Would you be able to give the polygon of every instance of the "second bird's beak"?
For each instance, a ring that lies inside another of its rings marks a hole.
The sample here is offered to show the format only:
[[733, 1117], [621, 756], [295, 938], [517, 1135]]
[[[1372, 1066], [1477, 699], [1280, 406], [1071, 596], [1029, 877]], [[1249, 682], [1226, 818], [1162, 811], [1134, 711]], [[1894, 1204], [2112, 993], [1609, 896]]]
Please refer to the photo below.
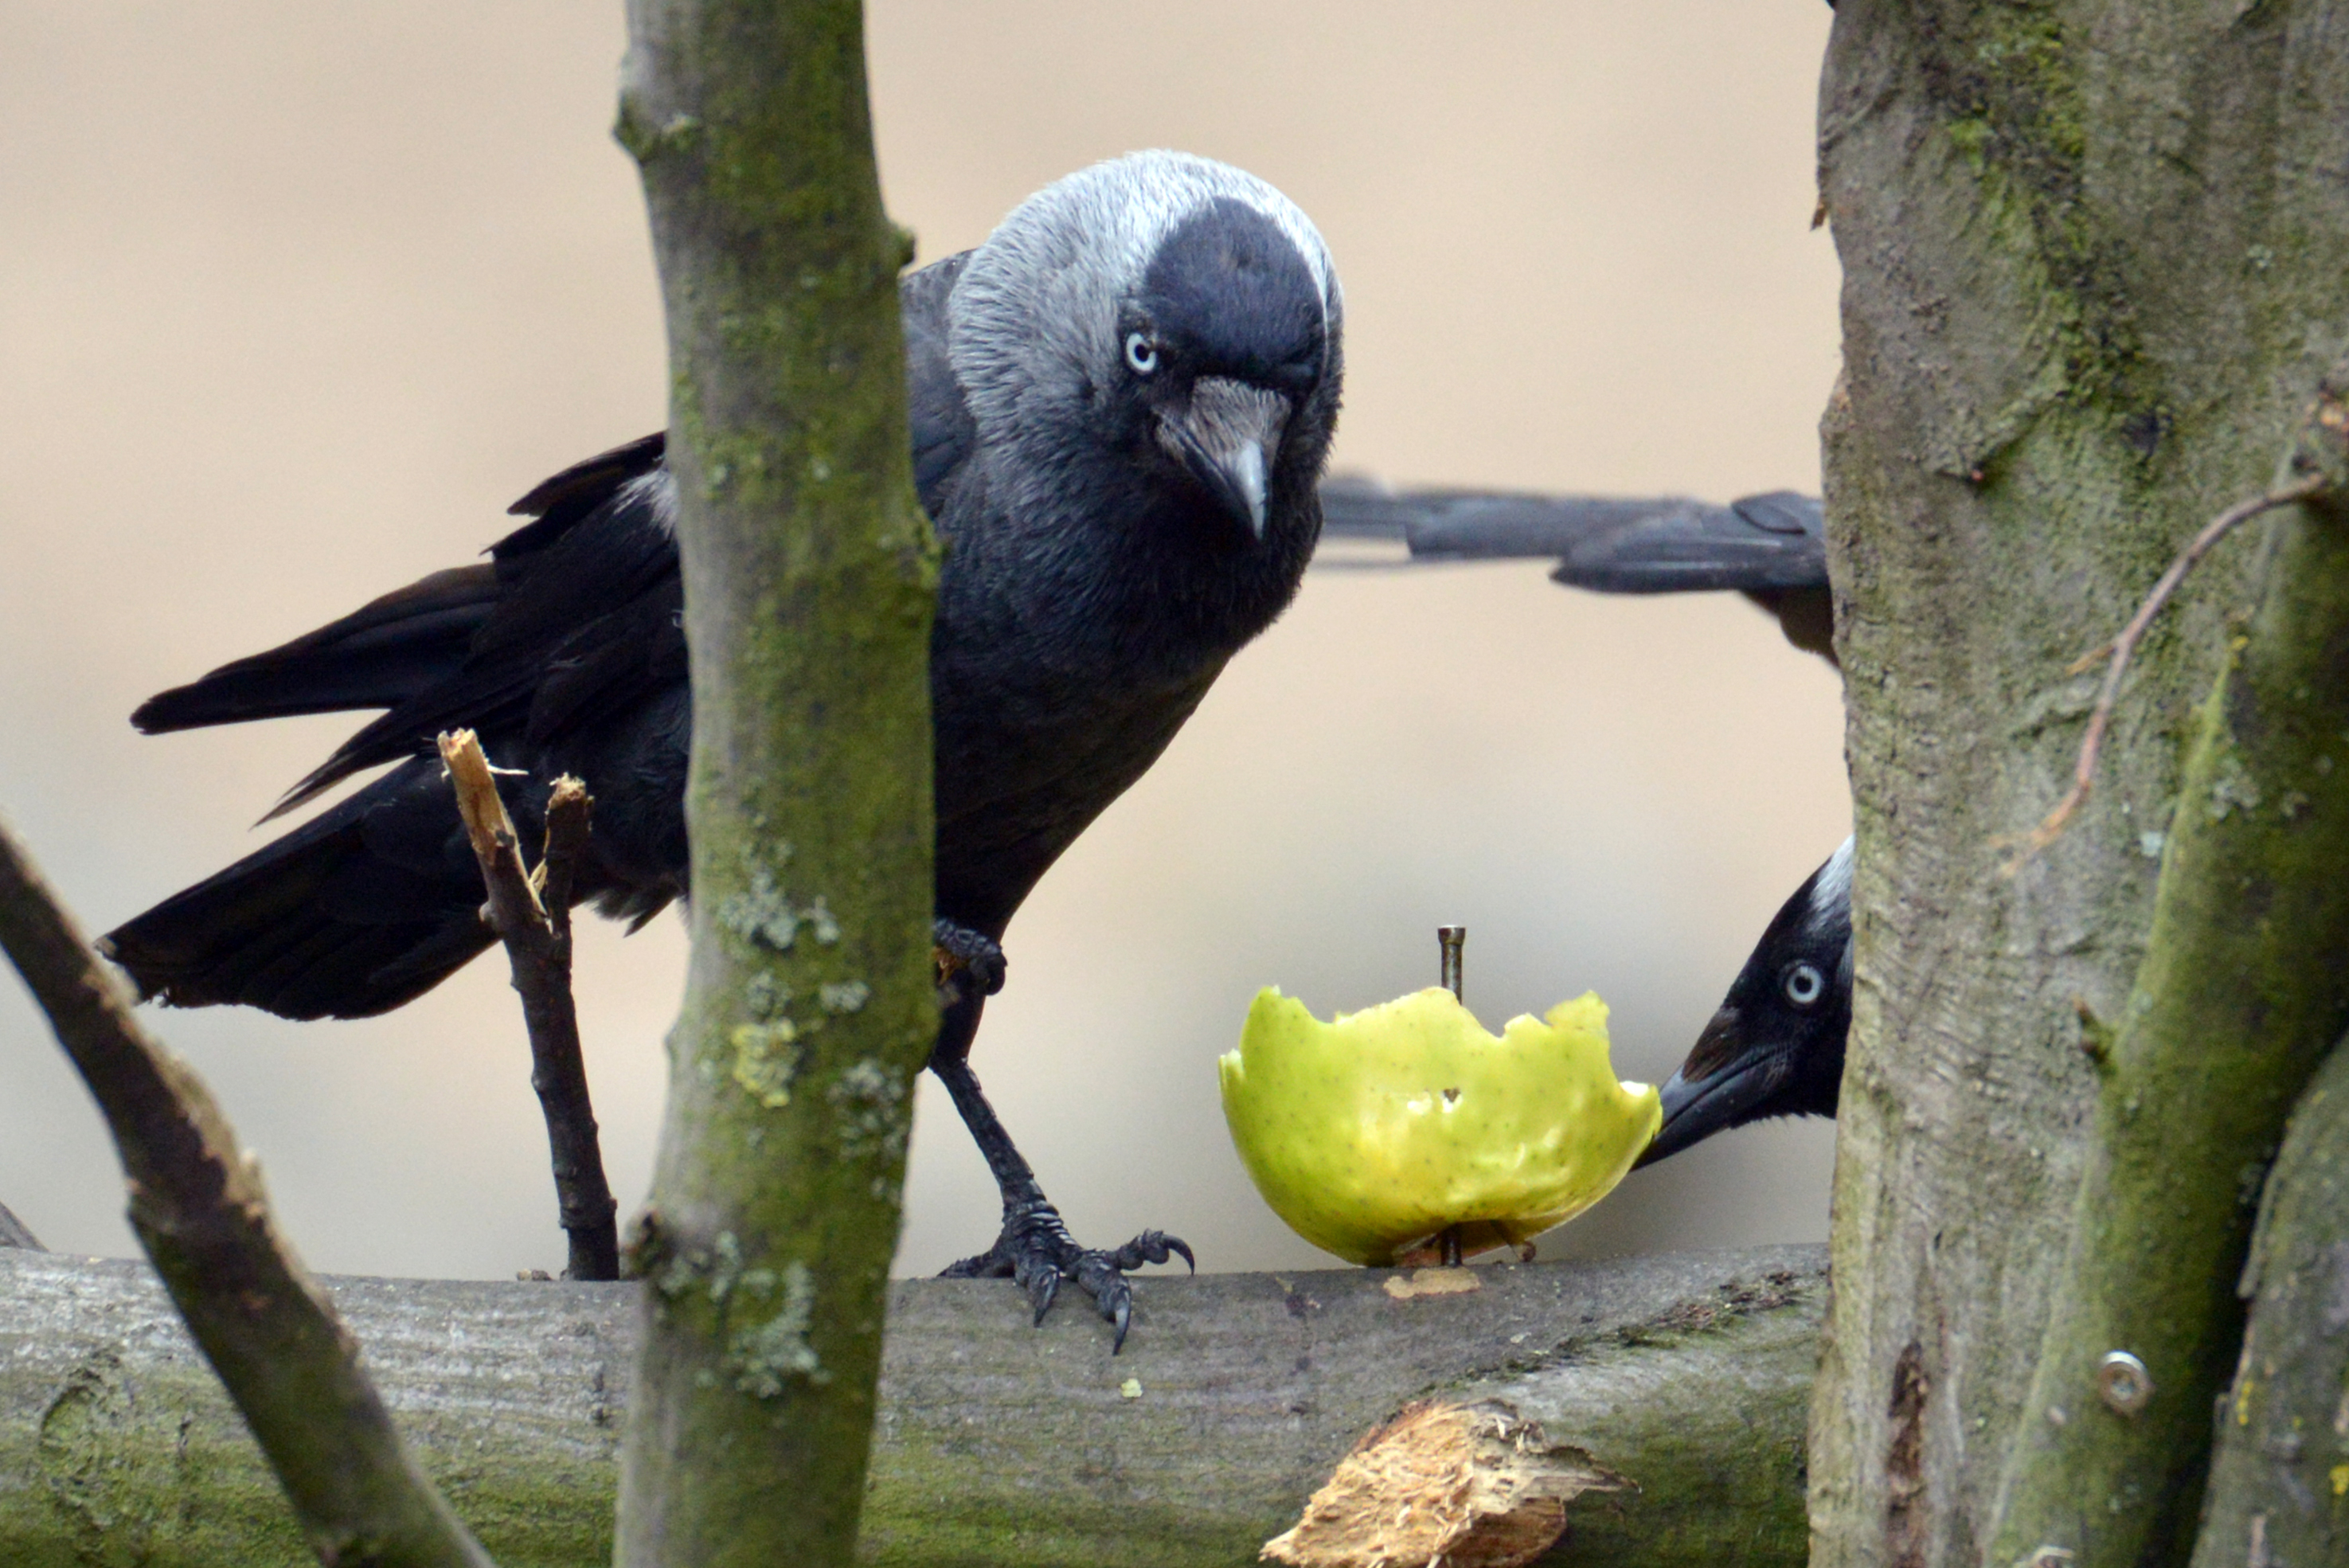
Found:
[[1291, 408], [1290, 400], [1276, 391], [1228, 378], [1210, 377], [1196, 381], [1188, 407], [1178, 414], [1162, 415], [1159, 441], [1256, 541], [1264, 538], [1268, 524], [1268, 496], [1270, 474]]
[[1739, 1011], [1724, 1005], [1709, 1021], [1685, 1063], [1661, 1089], [1662, 1121], [1656, 1137], [1635, 1161], [1635, 1168], [1647, 1166], [1676, 1153], [1733, 1124], [1739, 1116], [1775, 1090], [1787, 1071], [1785, 1055], [1757, 1050], [1747, 1041]]

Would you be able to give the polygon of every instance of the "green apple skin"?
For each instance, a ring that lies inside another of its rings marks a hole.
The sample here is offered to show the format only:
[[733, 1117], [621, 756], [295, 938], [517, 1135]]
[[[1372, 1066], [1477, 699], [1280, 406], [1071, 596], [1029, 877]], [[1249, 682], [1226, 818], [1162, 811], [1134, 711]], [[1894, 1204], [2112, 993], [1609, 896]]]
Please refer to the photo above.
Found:
[[1236, 1146], [1260, 1193], [1287, 1223], [1317, 1246], [1357, 1263], [1385, 1266], [1413, 1244], [1460, 1225], [1472, 1249], [1523, 1241], [1588, 1209], [1614, 1188], [1661, 1126], [1660, 1096], [1652, 1086], [1619, 1082], [1609, 1064], [1606, 1004], [1593, 992], [1553, 1007], [1542, 1021], [1520, 1014], [1496, 1038], [1448, 991], [1438, 986], [1323, 1023], [1299, 1002], [1268, 987], [1253, 1002], [1238, 1049], [1219, 1058], [1224, 1108]]

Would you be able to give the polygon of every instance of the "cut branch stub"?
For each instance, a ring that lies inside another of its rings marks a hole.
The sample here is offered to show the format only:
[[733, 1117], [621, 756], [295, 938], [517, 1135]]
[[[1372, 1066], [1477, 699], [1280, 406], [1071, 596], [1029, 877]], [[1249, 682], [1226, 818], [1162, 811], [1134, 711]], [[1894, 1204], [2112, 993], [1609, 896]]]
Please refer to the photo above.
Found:
[[473, 731], [441, 733], [438, 743], [486, 888], [488, 918], [509, 954], [512, 986], [521, 999], [533, 1059], [533, 1082], [546, 1125], [560, 1219], [569, 1244], [568, 1278], [609, 1281], [619, 1277], [616, 1207], [603, 1166], [571, 985], [571, 934], [568, 909], [577, 865], [588, 841], [592, 802], [580, 780], [567, 776], [555, 780], [547, 804], [545, 855], [535, 875], [525, 870], [515, 828], [497, 789], [494, 773]]
[[1497, 1402], [1470, 1406], [1437, 1400], [1413, 1402], [1364, 1436], [1309, 1501], [1297, 1526], [1265, 1544], [1262, 1558], [1296, 1568], [1520, 1568], [1547, 1553], [1566, 1528], [1568, 1505], [1583, 1492], [1624, 1490], [1631, 1484], [1578, 1447], [1550, 1444], [1540, 1427]]

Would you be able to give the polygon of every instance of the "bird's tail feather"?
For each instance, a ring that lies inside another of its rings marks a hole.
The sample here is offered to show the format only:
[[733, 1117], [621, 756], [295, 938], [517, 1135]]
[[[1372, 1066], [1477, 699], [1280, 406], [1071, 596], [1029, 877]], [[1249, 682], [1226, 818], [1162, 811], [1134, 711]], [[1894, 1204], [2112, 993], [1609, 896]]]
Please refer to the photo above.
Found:
[[130, 973], [142, 996], [184, 1007], [242, 1002], [292, 1019], [368, 1017], [396, 1008], [430, 989], [490, 945], [494, 937], [479, 915], [483, 888], [446, 781], [433, 760], [417, 759], [233, 865], [127, 922], [103, 938], [100, 949]]

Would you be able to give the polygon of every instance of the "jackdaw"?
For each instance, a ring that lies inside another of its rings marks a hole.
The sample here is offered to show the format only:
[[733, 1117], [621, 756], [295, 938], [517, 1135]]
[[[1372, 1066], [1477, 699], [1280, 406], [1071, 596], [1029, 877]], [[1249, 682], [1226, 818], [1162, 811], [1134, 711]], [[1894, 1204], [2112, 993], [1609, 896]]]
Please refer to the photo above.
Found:
[[[1079, 1281], [1123, 1341], [1132, 1301], [1124, 1272], [1190, 1250], [1154, 1230], [1107, 1252], [1077, 1244], [986, 1101], [968, 1060], [986, 995], [1002, 983], [1000, 938], [1027, 894], [1071, 841], [1159, 756], [1232, 655], [1279, 616], [1296, 591], [1321, 527], [1316, 490], [1339, 411], [1341, 371], [1341, 293], [1323, 240], [1297, 206], [1254, 176], [1201, 158], [1154, 151], [1092, 166], [1030, 197], [979, 246], [915, 272], [901, 283], [916, 485], [945, 546], [931, 654], [937, 829], [935, 892], [940, 949], [961, 972], [931, 1058], [999, 1183], [1005, 1220], [994, 1245], [947, 1272], [1014, 1278], [1041, 1320], [1064, 1276]], [[598, 801], [593, 846], [574, 897], [640, 924], [688, 890], [682, 798], [690, 724], [673, 490], [657, 433], [580, 463], [539, 485], [511, 509], [535, 519], [492, 546], [489, 564], [439, 572], [305, 637], [152, 698], [132, 718], [148, 733], [281, 715], [384, 709], [280, 803], [281, 813], [373, 765], [391, 771], [253, 855], [120, 926], [105, 941], [146, 996], [188, 1006], [241, 1002], [295, 1019], [378, 1014], [426, 992], [488, 946], [481, 883], [433, 746], [438, 732], [470, 726], [502, 767], [522, 832], [536, 833], [549, 781], [578, 774]]]
[[1649, 1165], [1732, 1127], [1782, 1116], [1836, 1116], [1851, 1013], [1853, 959], [1850, 895], [1854, 841], [1848, 837], [1778, 910], [1684, 1062], [1661, 1088], [1663, 1119], [1657, 1136], [1637, 1162]]
[[[1647, 594], [1705, 590], [1738, 590], [1775, 616], [1790, 642], [1836, 663], [1821, 503], [1790, 491], [1752, 495], [1722, 505], [1676, 497], [1637, 499], [1443, 489], [1391, 490], [1362, 478], [1333, 478], [1321, 488], [1330, 537], [1403, 542], [1413, 562], [1539, 557], [1554, 560], [1553, 580], [1601, 592]], [[1662, 1088], [1663, 1126], [1638, 1163], [1653, 1163], [1729, 1127], [1781, 1116], [1837, 1114], [1850, 1015], [1853, 971], [1850, 896], [1853, 842], [1848, 839], [1789, 898], [1770, 923], [1683, 1064]]]

